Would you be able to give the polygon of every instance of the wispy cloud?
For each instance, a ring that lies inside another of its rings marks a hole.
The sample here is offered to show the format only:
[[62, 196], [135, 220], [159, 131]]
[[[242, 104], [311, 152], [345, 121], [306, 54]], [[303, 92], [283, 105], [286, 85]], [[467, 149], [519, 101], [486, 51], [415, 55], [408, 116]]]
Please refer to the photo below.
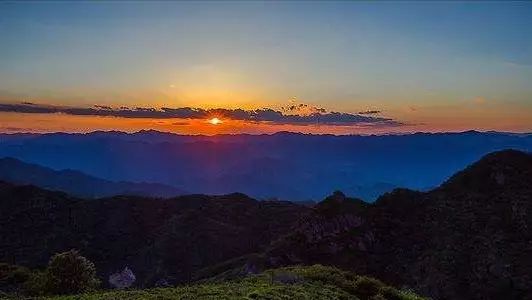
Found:
[[[114, 108], [103, 105], [95, 105], [91, 107], [72, 107], [45, 105], [26, 102], [16, 104], [0, 103], [0, 111], [7, 112], [51, 114], [58, 113], [72, 115], [97, 116], [104, 116], [124, 118], [182, 119], [206, 119], [214, 116], [224, 118], [253, 122], [266, 122], [276, 124], [315, 125], [329, 125], [348, 126], [353, 125], [376, 126], [400, 126], [404, 124], [394, 119], [369, 115], [380, 113], [380, 111], [367, 111], [354, 114], [354, 113], [328, 111], [324, 109], [311, 107], [306, 105], [280, 110], [267, 108], [252, 110], [219, 108], [215, 109], [207, 109], [187, 107], [175, 108], [161, 107], [163, 108], [141, 107], [130, 108], [126, 107]], [[304, 114], [299, 112], [304, 109]]]
[[364, 115], [368, 115], [379, 114], [383, 112], [379, 110], [368, 110], [366, 111], [361, 111], [357, 113], [359, 114]]

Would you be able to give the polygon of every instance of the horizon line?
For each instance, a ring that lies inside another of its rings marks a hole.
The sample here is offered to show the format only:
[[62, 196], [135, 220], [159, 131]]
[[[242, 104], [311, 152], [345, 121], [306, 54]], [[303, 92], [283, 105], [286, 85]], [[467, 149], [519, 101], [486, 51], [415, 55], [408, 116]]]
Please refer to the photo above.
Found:
[[235, 136], [272, 136], [285, 134], [309, 136], [331, 136], [342, 137], [359, 136], [363, 137], [380, 136], [406, 136], [424, 134], [428, 135], [449, 134], [464, 134], [468, 133], [491, 134], [522, 135], [532, 135], [532, 131], [524, 132], [499, 131], [495, 130], [487, 130], [485, 131], [473, 129], [460, 131], [441, 131], [433, 132], [427, 131], [405, 132], [376, 133], [366, 134], [359, 133], [355, 134], [343, 134], [321, 133], [306, 133], [294, 131], [279, 131], [272, 133], [261, 133], [257, 134], [249, 133], [222, 133], [210, 135], [206, 134], [183, 134], [167, 131], [163, 131], [152, 129], [142, 129], [142, 130], [130, 132], [118, 130], [97, 130], [86, 132], [71, 132], [61, 131], [39, 132], [30, 132], [26, 131], [22, 132], [0, 132], [0, 135], [52, 135], [56, 134], [75, 135], [88, 135], [100, 133], [106, 134], [115, 133], [129, 135], [133, 135], [145, 133], [156, 133], [184, 137], [212, 137]]

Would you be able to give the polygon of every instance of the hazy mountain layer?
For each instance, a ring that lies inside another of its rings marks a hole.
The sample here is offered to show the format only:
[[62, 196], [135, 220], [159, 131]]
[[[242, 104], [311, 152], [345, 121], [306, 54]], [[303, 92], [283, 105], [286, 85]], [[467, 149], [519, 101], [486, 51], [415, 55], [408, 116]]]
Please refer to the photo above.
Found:
[[532, 135], [524, 135], [489, 132], [483, 133], [477, 132], [375, 136], [354, 136], [308, 135], [288, 133], [265, 135], [184, 136], [152, 131], [143, 131], [135, 134], [116, 132], [96, 132], [88, 134], [50, 134], [40, 135], [28, 134], [0, 135], [0, 156], [9, 156], [57, 170], [68, 169], [77, 170], [89, 175], [114, 181], [151, 182], [174, 186], [192, 193], [219, 194], [242, 192], [259, 199], [265, 199], [274, 197], [286, 200], [321, 200], [335, 190], [342, 190], [345, 194], [367, 200], [374, 200], [380, 195], [397, 187], [425, 190], [437, 186], [451, 175], [490, 152], [509, 148], [532, 151]]
[[86, 198], [93, 198], [106, 197], [118, 195], [132, 195], [158, 197], [173, 197], [187, 193], [182, 190], [163, 184], [123, 182], [115, 182], [98, 178], [84, 174], [78, 171], [70, 170], [65, 170], [57, 171], [34, 164], [29, 164], [13, 158], [0, 158], [0, 180], [18, 184], [29, 184], [52, 190], [62, 191], [75, 196]]

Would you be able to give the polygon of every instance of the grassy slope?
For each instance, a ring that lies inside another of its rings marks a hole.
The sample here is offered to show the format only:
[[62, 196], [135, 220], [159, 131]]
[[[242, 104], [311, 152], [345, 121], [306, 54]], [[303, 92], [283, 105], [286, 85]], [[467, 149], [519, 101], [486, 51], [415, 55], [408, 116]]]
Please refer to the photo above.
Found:
[[114, 291], [70, 296], [58, 296], [47, 299], [51, 300], [75, 300], [132, 299], [274, 299], [363, 299], [380, 300], [384, 299], [395, 300], [419, 300], [424, 299], [410, 292], [397, 290], [371, 278], [360, 276], [334, 268], [317, 265], [308, 267], [294, 267], [271, 270], [258, 275], [251, 276], [238, 280], [218, 282], [211, 282], [172, 288], [163, 288], [144, 290]]

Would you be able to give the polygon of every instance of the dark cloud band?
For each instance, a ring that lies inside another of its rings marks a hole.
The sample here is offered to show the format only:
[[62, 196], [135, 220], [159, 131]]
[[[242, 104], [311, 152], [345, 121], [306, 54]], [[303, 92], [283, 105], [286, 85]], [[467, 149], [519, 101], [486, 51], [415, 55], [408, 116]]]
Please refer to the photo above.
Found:
[[404, 124], [390, 118], [371, 116], [369, 115], [378, 112], [362, 112], [357, 114], [338, 112], [328, 112], [322, 109], [312, 113], [303, 115], [297, 114], [288, 114], [269, 108], [253, 110], [233, 109], [206, 109], [186, 107], [180, 108], [170, 108], [164, 107], [159, 109], [138, 107], [134, 108], [123, 107], [115, 109], [108, 106], [96, 105], [90, 108], [70, 107], [53, 106], [30, 103], [29, 102], [17, 104], [0, 104], [0, 111], [7, 112], [30, 113], [42, 113], [46, 114], [61, 113], [71, 115], [96, 116], [104, 116], [126, 118], [147, 118], [170, 119], [204, 119], [216, 116], [222, 118], [255, 122], [267, 122], [277, 124], [312, 125], [336, 125], [340, 126], [363, 125], [388, 126], [400, 126]]

